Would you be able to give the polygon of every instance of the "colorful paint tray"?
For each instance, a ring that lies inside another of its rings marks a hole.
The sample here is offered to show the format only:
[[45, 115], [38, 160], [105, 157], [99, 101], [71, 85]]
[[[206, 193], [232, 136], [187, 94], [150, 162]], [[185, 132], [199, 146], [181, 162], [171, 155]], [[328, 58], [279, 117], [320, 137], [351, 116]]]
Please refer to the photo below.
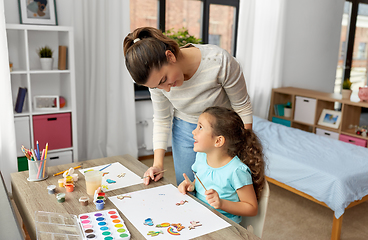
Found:
[[107, 210], [99, 211], [89, 213], [81, 214], [78, 217], [79, 221], [81, 224], [83, 231], [84, 239], [109, 240], [128, 240], [131, 236], [123, 220], [116, 209], [111, 209]]
[[78, 240], [82, 239], [83, 234], [80, 226], [79, 227], [78, 219], [75, 215], [55, 213], [51, 212], [37, 211], [35, 217], [36, 228], [37, 240], [65, 239], [72, 240]]

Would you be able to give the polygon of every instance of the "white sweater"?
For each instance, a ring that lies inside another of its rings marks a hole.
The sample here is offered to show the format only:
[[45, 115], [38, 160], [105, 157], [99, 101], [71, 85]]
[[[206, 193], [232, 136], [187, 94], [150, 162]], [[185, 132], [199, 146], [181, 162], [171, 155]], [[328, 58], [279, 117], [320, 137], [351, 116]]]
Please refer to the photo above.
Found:
[[[203, 45], [191, 44], [201, 50], [201, 62], [196, 72], [190, 79], [183, 82], [182, 86], [178, 87], [172, 87], [169, 93], [162, 89], [149, 89], [152, 101], [154, 113], [153, 120], [154, 124], [153, 131], [153, 149], [167, 149], [167, 142], [171, 130], [172, 118], [172, 106], [174, 110], [174, 116], [191, 123], [197, 124], [199, 116], [207, 107], [214, 106], [221, 106], [234, 109], [240, 116], [245, 124], [252, 123], [252, 109], [250, 100], [248, 95], [245, 81], [242, 70], [238, 62], [226, 51], [217, 46], [208, 44]], [[184, 47], [193, 47], [187, 45]]]

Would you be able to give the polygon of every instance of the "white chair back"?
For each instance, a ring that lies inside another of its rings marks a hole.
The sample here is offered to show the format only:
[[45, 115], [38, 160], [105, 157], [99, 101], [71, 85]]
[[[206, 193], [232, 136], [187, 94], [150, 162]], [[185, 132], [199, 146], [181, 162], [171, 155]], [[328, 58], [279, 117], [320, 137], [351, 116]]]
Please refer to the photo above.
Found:
[[[258, 213], [256, 216], [252, 217], [243, 217], [241, 222], [240, 225], [249, 230], [253, 228], [253, 233], [257, 236], [261, 238], [262, 238], [263, 229], [265, 221], [265, 219], [267, 211], [268, 203], [270, 192], [268, 183], [265, 179], [265, 182], [261, 197], [258, 203]], [[253, 226], [251, 227], [249, 229], [249, 226]]]

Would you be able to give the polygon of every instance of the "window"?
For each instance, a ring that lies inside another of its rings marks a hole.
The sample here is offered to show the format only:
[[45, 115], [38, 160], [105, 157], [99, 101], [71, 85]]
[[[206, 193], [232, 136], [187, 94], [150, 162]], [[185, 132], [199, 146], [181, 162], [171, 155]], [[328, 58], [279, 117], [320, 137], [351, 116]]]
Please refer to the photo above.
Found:
[[190, 34], [202, 39], [203, 43], [209, 43], [218, 45], [234, 55], [236, 51], [236, 42], [239, 7], [239, 0], [150, 0], [130, 0], [130, 7], [131, 31], [139, 27], [146, 26], [156, 27], [164, 31], [171, 29], [176, 31], [182, 28], [187, 28]]
[[340, 51], [336, 74], [334, 93], [341, 93], [342, 83], [343, 79], [349, 79], [353, 83], [351, 87], [353, 91], [353, 98], [357, 98], [358, 88], [367, 85], [367, 71], [368, 67], [367, 54], [368, 30], [368, 0], [349, 0], [345, 1], [340, 40]]

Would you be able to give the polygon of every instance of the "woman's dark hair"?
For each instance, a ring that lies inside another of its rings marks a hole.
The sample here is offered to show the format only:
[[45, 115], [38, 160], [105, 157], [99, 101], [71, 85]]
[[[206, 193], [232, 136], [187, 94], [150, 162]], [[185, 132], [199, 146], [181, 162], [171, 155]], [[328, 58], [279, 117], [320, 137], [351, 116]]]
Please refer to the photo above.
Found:
[[123, 44], [123, 48], [125, 59], [125, 64], [133, 79], [136, 83], [142, 85], [146, 83], [150, 74], [152, 69], [159, 69], [168, 62], [165, 52], [169, 49], [177, 58], [179, 53], [179, 45], [173, 40], [163, 35], [163, 34], [160, 30], [150, 27], [142, 27], [136, 29], [125, 37]]
[[252, 173], [253, 186], [258, 200], [259, 200], [265, 181], [264, 173], [265, 165], [262, 145], [261, 145], [260, 141], [254, 132], [250, 129], [245, 129], [243, 121], [235, 111], [222, 107], [209, 107], [202, 112], [209, 114], [215, 118], [209, 121], [213, 130], [213, 134], [217, 136], [223, 136], [225, 139], [225, 146], [228, 150], [228, 155], [232, 157], [238, 156], [240, 160], [248, 166]]

